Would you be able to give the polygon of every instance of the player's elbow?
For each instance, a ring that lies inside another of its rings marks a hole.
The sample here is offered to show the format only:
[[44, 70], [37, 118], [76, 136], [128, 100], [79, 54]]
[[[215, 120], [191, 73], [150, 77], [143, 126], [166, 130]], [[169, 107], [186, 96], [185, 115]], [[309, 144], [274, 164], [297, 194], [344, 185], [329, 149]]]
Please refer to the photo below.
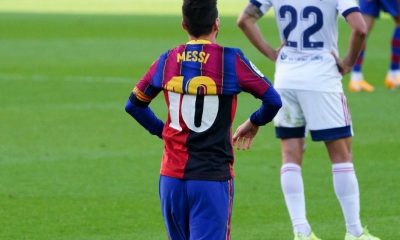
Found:
[[355, 35], [361, 39], [363, 39], [363, 40], [367, 37], [368, 31], [367, 25], [366, 25], [365, 21], [359, 21], [358, 24], [354, 24], [353, 27], [353, 31], [354, 35]]
[[237, 26], [241, 29], [245, 28], [244, 27], [244, 21], [239, 17], [236, 22]]
[[364, 24], [363, 26], [358, 27], [353, 30], [355, 35], [359, 37], [359, 38], [364, 40], [367, 36], [368, 32], [367, 28]]
[[145, 102], [138, 100], [134, 94], [131, 94], [129, 98], [126, 103], [125, 107], [125, 111], [130, 114], [132, 115], [133, 112], [137, 112], [141, 110], [141, 109], [145, 109], [148, 106], [149, 102]]
[[268, 113], [267, 115], [269, 116], [267, 120], [267, 122], [273, 121], [272, 120], [276, 115], [281, 108], [282, 106], [282, 102], [280, 96], [275, 96], [277, 97], [271, 98], [269, 99], [268, 103], [263, 103], [265, 111], [268, 111]]
[[275, 107], [278, 111], [281, 107], [282, 109], [282, 101], [280, 97], [276, 100], [275, 105]]
[[245, 19], [243, 15], [240, 15], [242, 16], [238, 16], [240, 17], [238, 18], [236, 23], [239, 28], [243, 30], [246, 29], [248, 23], [246, 19]]
[[352, 12], [346, 16], [346, 20], [351, 27], [353, 36], [364, 39], [367, 35], [368, 31], [367, 25], [360, 12]]
[[125, 111], [128, 113], [132, 112], [133, 108], [133, 105], [130, 100], [128, 100], [125, 105]]
[[269, 107], [277, 112], [282, 106], [282, 101], [280, 96], [276, 90], [274, 89], [276, 88], [271, 88], [267, 91], [266, 96], [268, 100], [268, 103]]
[[272, 112], [274, 113], [273, 115], [275, 116], [278, 112], [282, 106], [282, 101], [280, 97], [276, 97], [278, 98], [275, 98], [273, 102], [270, 103], [270, 107]]
[[133, 104], [129, 98], [127, 102], [126, 101], [125, 109], [126, 113], [127, 113], [132, 116], [132, 117], [136, 119], [137, 117], [138, 116], [142, 114], [141, 108], [137, 106], [134, 103]]
[[128, 114], [133, 115], [131, 114], [136, 114], [141, 108], [132, 102], [131, 99], [128, 99], [125, 106], [125, 110]]

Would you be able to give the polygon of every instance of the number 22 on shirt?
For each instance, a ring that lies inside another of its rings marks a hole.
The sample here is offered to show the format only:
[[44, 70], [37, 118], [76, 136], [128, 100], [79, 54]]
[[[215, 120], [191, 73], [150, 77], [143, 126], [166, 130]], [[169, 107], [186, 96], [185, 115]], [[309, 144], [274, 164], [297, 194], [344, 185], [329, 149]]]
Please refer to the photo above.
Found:
[[318, 8], [314, 6], [308, 6], [303, 9], [299, 12], [293, 6], [289, 5], [284, 5], [279, 8], [279, 20], [282, 21], [289, 20], [288, 23], [283, 30], [283, 35], [285, 42], [285, 46], [297, 48], [299, 45], [299, 43], [290, 39], [290, 35], [292, 31], [298, 27], [298, 21], [312, 21], [314, 22], [301, 33], [300, 42], [301, 40], [300, 47], [303, 49], [311, 49], [320, 48], [324, 47], [324, 42], [320, 41], [311, 41], [312, 36], [316, 33], [322, 28], [323, 24], [323, 15], [322, 11]]

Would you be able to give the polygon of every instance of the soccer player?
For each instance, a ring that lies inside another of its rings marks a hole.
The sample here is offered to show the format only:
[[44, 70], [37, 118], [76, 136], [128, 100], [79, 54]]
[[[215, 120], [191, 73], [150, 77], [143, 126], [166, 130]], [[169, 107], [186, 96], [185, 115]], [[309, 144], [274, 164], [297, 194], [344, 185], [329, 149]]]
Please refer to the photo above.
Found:
[[[353, 165], [351, 152], [352, 130], [350, 114], [343, 91], [342, 82], [342, 76], [350, 71], [357, 58], [367, 32], [366, 26], [356, 2], [352, 0], [309, 0], [305, 1], [285, 0], [251, 0], [238, 20], [238, 24], [250, 41], [266, 56], [272, 60], [276, 61], [275, 80], [274, 85], [281, 96], [283, 105], [274, 120], [277, 137], [281, 139], [282, 154], [281, 185], [287, 207], [291, 220], [296, 240], [320, 239], [313, 233], [306, 216], [305, 200], [301, 167], [305, 148], [304, 141], [306, 129], [310, 130], [312, 141], [324, 141], [332, 164], [333, 185], [345, 219], [347, 231], [345, 235], [345, 240], [378, 240], [361, 225], [359, 213], [360, 208], [358, 184]], [[283, 45], [278, 51], [266, 42], [256, 22], [273, 6], [276, 20]], [[337, 44], [338, 32], [337, 18], [339, 13], [344, 17], [352, 30], [346, 56], [341, 61], [338, 57], [338, 48]]]
[[[219, 29], [219, 21], [216, 0], [184, 0], [182, 8], [183, 16], [182, 26], [188, 33], [189, 41], [163, 53], [151, 66], [145, 75], [136, 85], [127, 102], [125, 109], [134, 119], [152, 134], [164, 139], [164, 147], [160, 173], [159, 190], [162, 212], [169, 239], [178, 240], [201, 239], [214, 240], [223, 240], [230, 239], [230, 225], [233, 197], [233, 164], [234, 160], [231, 127], [237, 104], [237, 95], [243, 90], [262, 100], [262, 104], [258, 110], [254, 112], [242, 127], [234, 140], [239, 149], [248, 149], [259, 127], [271, 121], [281, 107], [280, 97], [271, 84], [251, 63], [239, 49], [220, 46], [215, 42]], [[149, 107], [150, 102], [162, 90], [168, 107], [168, 116], [165, 123], [158, 119]]]
[[[384, 82], [385, 86], [389, 89], [394, 89], [400, 86], [400, 22], [400, 0], [360, 0], [360, 9], [367, 25], [368, 33], [371, 31], [376, 18], [378, 19], [381, 9], [391, 15], [395, 23], [395, 27], [391, 43], [391, 61], [388, 73]], [[369, 92], [373, 91], [374, 87], [367, 82], [366, 82], [362, 73], [362, 67], [365, 51], [365, 44], [353, 69], [351, 75], [351, 79], [349, 83], [349, 91], [354, 92], [364, 91]]]

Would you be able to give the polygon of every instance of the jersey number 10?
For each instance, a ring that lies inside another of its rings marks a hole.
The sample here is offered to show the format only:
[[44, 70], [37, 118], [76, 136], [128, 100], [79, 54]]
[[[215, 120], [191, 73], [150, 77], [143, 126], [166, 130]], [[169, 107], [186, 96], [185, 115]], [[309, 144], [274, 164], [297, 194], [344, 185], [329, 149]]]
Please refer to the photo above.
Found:
[[[183, 76], [176, 76], [169, 81], [166, 87], [168, 90], [169, 108], [170, 122], [169, 127], [173, 128], [179, 131], [182, 131], [180, 120], [180, 113], [184, 122], [189, 129], [195, 132], [204, 132], [212, 126], [217, 116], [219, 108], [219, 99], [217, 95], [217, 88], [214, 80], [206, 76], [198, 76], [191, 79], [186, 83], [185, 92], [189, 94], [183, 94]], [[206, 95], [211, 94], [213, 95]]]

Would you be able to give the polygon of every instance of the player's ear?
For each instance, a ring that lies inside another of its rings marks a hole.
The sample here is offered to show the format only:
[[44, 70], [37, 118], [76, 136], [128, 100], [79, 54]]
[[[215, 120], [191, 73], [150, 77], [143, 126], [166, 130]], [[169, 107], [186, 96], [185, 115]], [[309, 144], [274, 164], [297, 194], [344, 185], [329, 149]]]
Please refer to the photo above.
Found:
[[215, 31], [219, 31], [220, 21], [218, 16], [215, 21], [213, 26], [214, 30]]
[[182, 21], [181, 25], [182, 23], [182, 27], [186, 32], [188, 28], [187, 25], [183, 19]]

